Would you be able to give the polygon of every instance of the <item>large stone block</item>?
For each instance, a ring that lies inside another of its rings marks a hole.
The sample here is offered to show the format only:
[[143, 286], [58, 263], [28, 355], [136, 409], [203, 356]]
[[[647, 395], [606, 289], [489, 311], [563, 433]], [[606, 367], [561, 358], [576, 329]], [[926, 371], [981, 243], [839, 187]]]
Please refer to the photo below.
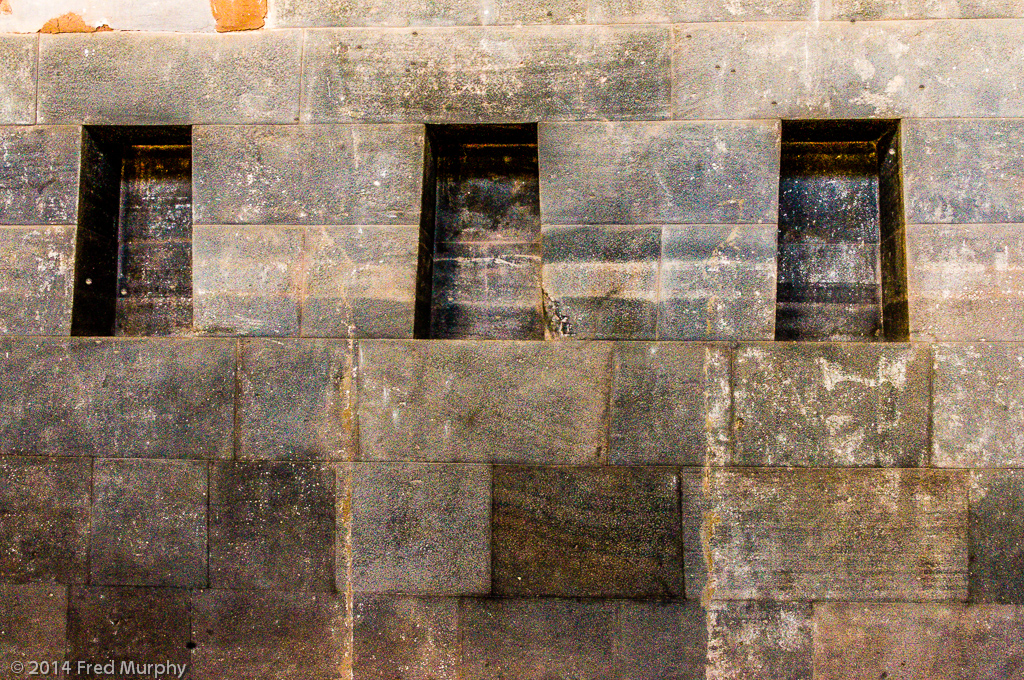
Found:
[[567, 27], [529, 26], [515, 28], [430, 28], [385, 31], [352, 29], [316, 30], [306, 33], [302, 122], [319, 123], [362, 121], [465, 123], [631, 118], [656, 119], [668, 117], [670, 36], [667, 28], [644, 26], [618, 27], [591, 26]]
[[953, 601], [967, 599], [967, 562], [968, 484], [966, 474], [931, 470], [800, 470], [735, 469], [713, 470], [685, 476], [683, 494], [688, 596], [712, 600], [876, 600]]
[[813, 680], [812, 606], [808, 603], [742, 602], [716, 602], [711, 604], [707, 612], [708, 628], [707, 680], [741, 680], [746, 677], [761, 680]]
[[727, 21], [731, 22], [777, 20], [824, 20], [830, 18], [820, 8], [820, 3], [813, 0], [710, 0], [592, 0], [588, 3], [587, 14], [589, 23], [667, 23]]
[[[29, 585], [1, 584], [0, 589], [0, 600], [5, 604], [0, 609], [0, 678], [11, 680], [23, 678], [24, 674], [11, 672], [11, 664], [15, 662], [26, 664], [30, 661], [49, 661], [51, 672], [53, 661], [62, 661], [66, 650], [67, 587], [63, 586], [35, 584]], [[57, 675], [48, 671], [47, 675]]]
[[500, 0], [496, 2], [482, 2], [478, 0], [417, 0], [400, 4], [381, 4], [365, 1], [308, 3], [301, 0], [280, 0], [271, 4], [267, 22], [271, 27], [294, 27], [382, 26], [393, 27], [418, 26], [453, 26], [544, 24], [583, 24], [586, 0], [577, 0], [555, 3], [545, 0]]
[[832, 17], [837, 20], [896, 20], [903, 19], [956, 18], [970, 19], [985, 18], [1012, 18], [1024, 16], [1024, 7], [1019, 0], [957, 0], [957, 2], [935, 2], [931, 0], [909, 0], [898, 3], [893, 3], [882, 0], [832, 0]]
[[682, 546], [680, 531], [678, 477], [672, 469], [629, 467], [525, 467], [495, 466], [492, 531], [494, 593], [503, 596], [617, 597], [675, 597], [683, 595]]
[[458, 598], [429, 598], [398, 596], [357, 596], [354, 603], [353, 622], [353, 680], [377, 680], [383, 678], [394, 680], [457, 680], [460, 655], [458, 620]]
[[0, 457], [0, 478], [5, 480], [0, 489], [0, 554], [0, 581], [7, 583], [45, 582], [66, 584], [86, 582], [90, 523], [89, 512], [91, 489], [91, 474], [89, 461], [64, 459]]
[[774, 223], [777, 218], [777, 185], [780, 129], [778, 121], [713, 123], [665, 122], [592, 122], [538, 125], [541, 211], [545, 224], [619, 224]]
[[77, 3], [72, 0], [37, 0], [31, 3], [19, 2], [10, 5], [12, 12], [0, 15], [0, 32], [35, 33], [48, 24], [69, 25], [65, 14], [70, 11], [75, 12], [86, 27], [99, 27], [105, 25], [117, 31], [140, 31], [213, 32], [215, 23], [210, 3], [193, 0], [168, 0], [158, 3], [125, 3], [120, 0], [91, 0], [87, 3]]
[[241, 342], [239, 350], [238, 445], [237, 458], [242, 459], [270, 459], [353, 460], [358, 449], [355, 427], [356, 397], [355, 349], [349, 342], [311, 339], [291, 339], [279, 340], [249, 339]]
[[969, 537], [970, 541], [970, 601], [975, 602], [988, 602], [1024, 605], [1024, 514], [1024, 470], [976, 470], [971, 472]]
[[94, 462], [94, 485], [91, 524], [90, 583], [94, 585], [134, 586], [206, 587], [207, 583], [207, 499], [208, 475], [207, 463], [198, 461], [101, 460]]
[[421, 200], [424, 127], [404, 125], [243, 126], [205, 126], [194, 131], [195, 185], [195, 219], [200, 224], [368, 225], [418, 224]]
[[634, 680], [704, 680], [705, 665], [707, 657], [707, 627], [705, 610], [698, 601], [641, 602], [621, 600], [618, 604], [616, 658], [618, 675], [606, 676]]
[[352, 484], [352, 587], [358, 593], [404, 593], [430, 595], [463, 595], [488, 594], [491, 582], [491, 470], [488, 466], [409, 463], [361, 463], [354, 466]]
[[928, 452], [929, 388], [932, 355], [927, 345], [864, 343], [791, 343], [740, 345], [734, 364], [734, 402], [735, 464], [765, 466], [793, 465], [811, 467], [867, 466], [910, 467], [925, 465]]
[[606, 445], [606, 419], [611, 344], [434, 341], [430, 342], [364, 341], [360, 343], [359, 425], [362, 460], [403, 460], [487, 462], [586, 463], [603, 459]]
[[1016, 344], [993, 344], [953, 345], [936, 345], [933, 396], [933, 464], [939, 467], [961, 468], [1008, 467], [1024, 466], [1024, 348]]
[[75, 227], [0, 227], [0, 261], [4, 266], [0, 274], [0, 334], [57, 336], [69, 334], [71, 325], [72, 298], [74, 283]]
[[0, 225], [74, 225], [78, 219], [79, 178], [82, 138], [81, 128], [76, 126], [34, 126], [30, 127], [0, 127]]
[[815, 605], [814, 678], [824, 680], [847, 680], [851, 678], [890, 678], [904, 680], [930, 680], [937, 678], [952, 680], [1000, 680], [1019, 677], [1024, 663], [1024, 616], [1020, 607], [990, 605], [968, 606], [928, 604], [898, 604], [821, 603]]
[[293, 123], [298, 120], [297, 90], [300, 77], [301, 32], [297, 31], [273, 31], [215, 35], [160, 33], [102, 32], [90, 34], [41, 35], [38, 116], [39, 123], [135, 124]]
[[38, 43], [36, 36], [5, 35], [0, 38], [0, 115], [0, 124], [31, 124], [35, 122], [36, 112], [36, 60]]
[[693, 340], [774, 340], [776, 309], [776, 224], [758, 225], [693, 225], [667, 226], [663, 228], [660, 276], [658, 339]]

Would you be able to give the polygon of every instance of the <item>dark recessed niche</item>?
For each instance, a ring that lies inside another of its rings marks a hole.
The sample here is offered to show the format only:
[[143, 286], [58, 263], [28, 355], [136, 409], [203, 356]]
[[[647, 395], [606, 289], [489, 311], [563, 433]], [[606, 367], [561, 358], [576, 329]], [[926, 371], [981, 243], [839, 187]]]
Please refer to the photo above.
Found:
[[906, 267], [899, 145], [899, 120], [870, 120], [866, 121], [784, 121], [782, 125], [782, 150], [779, 202], [776, 340], [854, 341], [905, 340], [908, 336]]
[[540, 276], [540, 214], [536, 124], [513, 125], [427, 125], [427, 133], [416, 316], [416, 338], [543, 339], [543, 327]]
[[192, 328], [192, 212], [191, 133], [190, 127], [89, 127], [84, 130], [80, 188], [80, 219], [78, 227], [72, 335], [158, 336], [188, 334]]

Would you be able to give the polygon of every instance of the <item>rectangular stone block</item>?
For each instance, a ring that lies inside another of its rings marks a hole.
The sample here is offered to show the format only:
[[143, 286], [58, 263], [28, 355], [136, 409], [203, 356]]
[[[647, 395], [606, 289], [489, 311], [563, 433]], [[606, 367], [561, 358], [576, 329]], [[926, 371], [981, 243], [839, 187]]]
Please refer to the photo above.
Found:
[[347, 617], [344, 594], [326, 593], [208, 590], [192, 593], [192, 638], [196, 645], [192, 653], [192, 680], [219, 680], [226, 677], [250, 677], [271, 680], [339, 680], [350, 677], [351, 625]]
[[352, 587], [355, 592], [436, 595], [469, 595], [490, 593], [491, 583], [491, 471], [488, 466], [409, 463], [361, 463], [354, 466], [352, 485]]
[[613, 464], [692, 465], [725, 465], [729, 461], [732, 400], [731, 351], [725, 346], [657, 342], [653, 343], [616, 343], [614, 351], [614, 368], [610, 406], [609, 462]]
[[640, 602], [636, 601], [622, 601], [618, 603], [616, 658], [618, 675], [610, 676], [632, 680], [703, 680], [707, 656], [708, 631], [704, 609], [700, 603], [693, 601]]
[[682, 544], [680, 533], [678, 477], [672, 469], [629, 467], [526, 467], [495, 466], [492, 527], [493, 559], [493, 592], [499, 596], [526, 597], [546, 596], [569, 597], [598, 597], [671, 598], [683, 595]]
[[362, 341], [360, 345], [359, 425], [362, 460], [553, 463], [578, 464], [602, 460], [606, 451], [606, 415], [611, 352], [611, 344], [434, 341], [427, 343], [407, 341]]
[[756, 678], [760, 680], [812, 680], [813, 674], [812, 616], [814, 607], [807, 603], [742, 602], [714, 602], [708, 608], [708, 645], [706, 680], [739, 680], [743, 678]]
[[52, 662], [63, 660], [66, 648], [67, 600], [67, 586], [37, 584], [25, 585], [1, 584], [0, 589], [0, 599], [4, 604], [0, 611], [0, 678], [11, 680], [24, 677], [24, 674], [11, 672], [11, 664], [15, 662], [26, 664], [30, 661], [50, 660], [52, 669]]
[[814, 609], [814, 678], [824, 680], [846, 680], [850, 678], [898, 678], [902, 680], [930, 680], [934, 678], [953, 680], [1000, 680], [1019, 677], [1024, 661], [1023, 613], [1019, 607], [991, 605], [968, 606], [929, 604], [900, 604], [818, 603]]
[[299, 334], [299, 312], [304, 269], [302, 260], [305, 234], [301, 227], [268, 227], [195, 225], [193, 233], [193, 279], [195, 326], [199, 332], [215, 335], [294, 336]]
[[207, 463], [198, 461], [100, 460], [94, 463], [94, 486], [91, 521], [90, 585], [133, 586], [204, 587], [208, 584], [207, 571], [207, 489], [209, 482]]
[[881, 343], [782, 343], [778, 344], [744, 344], [738, 348], [734, 365], [734, 402], [735, 464], [753, 466], [856, 467], [917, 467], [926, 464], [929, 445], [929, 401], [931, 353], [928, 345]]
[[0, 228], [0, 260], [6, 265], [0, 273], [0, 334], [57, 336], [70, 334], [72, 301], [74, 282], [75, 227], [34, 227]]
[[670, 122], [590, 122], [538, 125], [541, 207], [545, 224], [639, 224], [772, 223], [776, 222], [780, 127], [777, 121], [708, 123]]
[[239, 350], [238, 441], [237, 459], [302, 460], [351, 460], [355, 457], [358, 443], [355, 429], [356, 385], [355, 349], [349, 342], [311, 339], [251, 339], [241, 341]]
[[772, 0], [756, 2], [749, 0], [713, 0], [709, 3], [693, 0], [589, 0], [587, 8], [588, 22], [600, 24], [613, 23], [680, 23], [685, 22], [813, 20], [828, 19], [827, 14], [819, 9], [819, 3], [808, 0]]
[[363, 596], [355, 597], [353, 619], [353, 680], [376, 680], [380, 678], [399, 680], [457, 680], [460, 655], [458, 617], [458, 600], [454, 598], [428, 598], [401, 596]]
[[974, 19], [979, 18], [1011, 18], [1024, 16], [1024, 7], [1019, 0], [957, 0], [957, 2], [935, 2], [931, 0], [910, 0], [899, 3], [890, 3], [883, 0], [832, 0], [832, 17], [837, 20], [872, 20], [950, 18]]
[[305, 3], [298, 0], [282, 0], [271, 4], [267, 22], [271, 27], [293, 27], [385, 26], [390, 27], [423, 26], [461, 26], [547, 24], [578, 24], [584, 22], [586, 0], [572, 0], [562, 3], [553, 3], [546, 0], [504, 0], [488, 3], [471, 0], [417, 0], [399, 5], [386, 5], [369, 2], [329, 3]]
[[1024, 367], [1024, 347], [1014, 344], [979, 344], [955, 345], [936, 345], [933, 396], [933, 464], [938, 467], [962, 468], [1013, 467], [1024, 466], [1024, 379], [1021, 372]]
[[658, 337], [664, 340], [774, 340], [776, 309], [776, 224], [759, 225], [701, 225], [667, 226], [663, 227], [660, 275]]
[[661, 250], [661, 227], [573, 226], [548, 226], [543, 229], [543, 276], [544, 298], [553, 335], [592, 339], [655, 339], [657, 330], [658, 300], [658, 278]]
[[36, 36], [24, 35], [5, 35], [0, 38], [0, 113], [0, 124], [6, 125], [13, 124], [21, 125], [34, 123], [36, 115], [36, 67], [38, 40]]
[[688, 565], [687, 596], [714, 600], [876, 600], [955, 601], [967, 598], [967, 515], [967, 474], [930, 470], [733, 469], [708, 471], [685, 478], [682, 503], [687, 544], [685, 560], [699, 570], [690, 577], [692, 567]]
[[332, 592], [335, 588], [335, 531], [346, 528], [336, 526], [336, 522], [345, 523], [344, 519], [336, 517], [335, 471], [326, 464], [279, 462], [220, 462], [211, 468], [209, 541], [210, 585], [216, 588], [321, 591]]
[[[913, 338], [928, 341], [1024, 341], [1024, 321], [1019, 312], [1024, 295], [1024, 224], [972, 224], [968, 225], [908, 225], [907, 232], [908, 268], [910, 303], [910, 331]], [[987, 196], [979, 195], [978, 200], [986, 200]]]
[[75, 11], [87, 27], [99, 27], [105, 24], [116, 31], [149, 31], [210, 32], [214, 30], [215, 20], [209, 3], [192, 0], [170, 0], [160, 3], [123, 3], [119, 0], [94, 0], [86, 4], [75, 4], [66, 0], [38, 0], [32, 3], [19, 3], [12, 5], [12, 12], [0, 16], [0, 32], [34, 33], [59, 18], [58, 25], [67, 26], [69, 21], [62, 15], [69, 10]]
[[45, 35], [40, 37], [38, 119], [42, 123], [133, 124], [289, 123], [298, 122], [298, 91], [300, 72], [301, 33], [297, 31], [256, 31], [221, 35], [170, 33], [101, 32], [92, 34]]
[[1024, 470], [976, 470], [971, 472], [969, 535], [970, 543], [970, 601], [1024, 605], [1024, 519]]
[[523, 26], [515, 28], [429, 28], [381, 31], [353, 29], [315, 30], [306, 32], [301, 120], [308, 123], [377, 122], [495, 123], [534, 120], [617, 119], [628, 118], [659, 119], [668, 117], [670, 36], [667, 28], [646, 26], [614, 27], [598, 26]]
[[6, 583], [84, 583], [86, 579], [90, 525], [89, 512], [91, 488], [90, 462], [82, 460], [37, 458], [0, 457], [0, 478], [6, 480], [0, 489], [0, 562], [0, 580]]
[[414, 226], [312, 227], [306, 230], [306, 247], [307, 268], [302, 303], [301, 332], [306, 337], [344, 337], [409, 338], [413, 336], [419, 245], [419, 229]]
[[0, 127], [0, 225], [61, 226], [75, 224], [78, 216], [79, 168], [81, 158], [82, 130], [76, 126], [34, 126], [30, 127]]

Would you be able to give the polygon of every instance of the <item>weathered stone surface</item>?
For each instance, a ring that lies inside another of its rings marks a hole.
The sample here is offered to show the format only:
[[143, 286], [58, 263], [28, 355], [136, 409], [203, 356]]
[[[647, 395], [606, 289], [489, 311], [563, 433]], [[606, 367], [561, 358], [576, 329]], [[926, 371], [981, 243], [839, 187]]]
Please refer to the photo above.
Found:
[[661, 227], [571, 226], [548, 226], [543, 231], [543, 285], [549, 320], [550, 331], [553, 335], [593, 339], [652, 339], [656, 338], [658, 305], [658, 277], [661, 248]]
[[629, 467], [534, 467], [495, 466], [492, 534], [494, 594], [505, 596], [622, 597], [680, 597], [684, 590], [678, 497], [678, 477], [672, 469]]
[[197, 224], [194, 228], [193, 257], [194, 323], [198, 331], [216, 335], [293, 336], [299, 333], [299, 311], [303, 272], [302, 256], [305, 231], [299, 227], [212, 226]]
[[976, 470], [971, 472], [969, 537], [970, 541], [970, 601], [975, 602], [990, 602], [1012, 604], [1024, 604], [1024, 520], [1024, 470]]
[[6, 583], [53, 582], [64, 584], [81, 583], [86, 581], [89, 537], [89, 509], [91, 489], [90, 465], [88, 461], [64, 459], [0, 457], [0, 477], [5, 481], [0, 487], [0, 564], [0, 580]]
[[256, 677], [268, 680], [338, 680], [349, 677], [351, 626], [346, 617], [344, 596], [330, 593], [271, 592], [216, 590], [206, 590], [192, 594], [192, 619], [193, 637], [196, 647], [192, 652], [192, 680], [219, 680], [225, 677]]
[[688, 597], [702, 597], [706, 600], [877, 600], [956, 601], [967, 597], [967, 474], [932, 470], [733, 469], [686, 475], [683, 479], [683, 521], [685, 528]]
[[404, 341], [364, 341], [360, 343], [359, 423], [361, 455], [364, 460], [403, 460], [493, 462], [582, 463], [602, 460], [606, 445], [605, 428], [611, 344], [505, 342], [469, 343], [455, 341], [422, 343]]
[[267, 340], [252, 339], [241, 341], [239, 353], [238, 440], [237, 458], [242, 459], [273, 459], [352, 460], [356, 453], [355, 410], [356, 398], [354, 348], [345, 341], [305, 339]]
[[693, 340], [769, 340], [774, 338], [776, 306], [776, 228], [774, 224], [759, 225], [702, 225], [664, 226], [662, 234], [662, 254], [660, 276], [658, 339]]
[[847, 19], [852, 20], [920, 19], [935, 18], [1010, 18], [1024, 16], [1024, 4], [1017, 0], [958, 0], [954, 2], [927, 0], [910, 0], [898, 3], [892, 3], [881, 0], [832, 0], [832, 18], [839, 20]]
[[0, 3], [0, 6], [11, 4], [11, 13], [6, 15], [0, 10], [0, 32], [35, 33], [47, 24], [71, 11], [79, 17], [82, 25], [93, 30], [97, 27], [106, 25], [115, 30], [202, 32], [212, 31], [214, 23], [210, 3], [204, 0], [168, 0], [158, 3], [125, 3], [120, 0], [94, 0], [84, 3], [73, 0], [36, 0], [32, 2], [21, 2], [14, 0], [14, 3]]
[[1019, 677], [1024, 661], [1024, 618], [1019, 607], [991, 605], [968, 606], [925, 604], [881, 604], [823, 603], [815, 605], [814, 678], [824, 680], [847, 680], [851, 678], [889, 678], [903, 680], [930, 680], [935, 677], [953, 680], [1000, 680]]
[[485, 594], [490, 591], [491, 552], [490, 541], [491, 469], [482, 465], [449, 465], [410, 463], [363, 463], [354, 465], [352, 488], [352, 585], [355, 592], [378, 593], [404, 593], [430, 595], [462, 595]]
[[24, 677], [24, 674], [11, 672], [11, 663], [48, 660], [52, 663], [63, 660], [66, 649], [67, 592], [66, 586], [46, 585], [23, 585], [1, 584], [0, 589], [0, 600], [5, 604], [0, 609], [0, 677], [6, 680]]
[[35, 122], [37, 37], [33, 36], [21, 36], [5, 35], [0, 38], [0, 115], [0, 124], [31, 124]]
[[757, 121], [717, 123], [661, 122], [593, 122], [539, 125], [539, 136], [542, 213], [546, 224], [775, 223], [777, 216], [777, 177], [779, 162], [779, 122]]
[[755, 2], [750, 0], [713, 0], [709, 2], [696, 0], [589, 0], [587, 8], [588, 23], [672, 23], [691, 22], [789, 20], [813, 20], [830, 18], [819, 8], [820, 3], [809, 0], [772, 0]]
[[[68, 659], [72, 665], [67, 677], [94, 679], [112, 677], [107, 673], [88, 668], [88, 664], [104, 664], [114, 660], [116, 677], [134, 680], [154, 677], [153, 672], [121, 672], [122, 662], [134, 662], [139, 665], [167, 663], [186, 666], [184, 678], [194, 677], [189, 671], [190, 653], [187, 646], [191, 639], [188, 591], [174, 588], [99, 588], [71, 587], [67, 617]], [[176, 671], [160, 677], [178, 677]]]
[[382, 678], [397, 680], [457, 680], [460, 654], [458, 634], [458, 600], [454, 598], [424, 598], [389, 596], [357, 596], [354, 603], [353, 624], [353, 680], [376, 680]]
[[71, 227], [6, 228], [0, 227], [0, 261], [4, 265], [0, 273], [0, 333], [20, 335], [68, 335], [71, 327], [71, 313], [74, 278], [75, 228]]
[[544, 680], [550, 678], [616, 678], [614, 653], [616, 605], [613, 601], [536, 599], [464, 599], [460, 606], [463, 654], [460, 678], [467, 680], [491, 680], [496, 677], [511, 680]]
[[621, 119], [626, 118], [660, 119], [668, 117], [670, 36], [667, 27], [565, 27], [526, 26], [513, 29], [495, 28], [434, 29], [377, 31], [353, 29], [311, 31], [306, 34], [302, 122], [319, 123], [359, 121], [419, 122], [516, 122], [527, 120]]
[[207, 583], [207, 498], [208, 472], [206, 463], [194, 461], [101, 460], [94, 463], [94, 485], [91, 524], [90, 583], [94, 585], [134, 586], [206, 587]]
[[786, 343], [741, 345], [737, 350], [734, 368], [734, 400], [735, 462], [740, 465], [765, 466], [787, 465], [832, 467], [855, 466], [912, 467], [924, 465], [928, 451], [929, 391], [931, 352], [925, 344]]
[[953, 345], [936, 345], [933, 396], [933, 464], [939, 467], [963, 468], [972, 467], [1024, 467], [1024, 348], [1015, 344], [993, 344]]
[[706, 676], [708, 680], [741, 680], [755, 677], [759, 680], [811, 680], [813, 675], [812, 620], [812, 605], [805, 603], [741, 602], [715, 602], [708, 608], [708, 660]]
[[926, 225], [908, 225], [907, 232], [908, 270], [910, 298], [910, 331], [913, 338], [928, 341], [968, 341], [975, 340], [1024, 341], [1024, 321], [1019, 312], [1024, 290], [1024, 224]]
[[609, 462], [613, 464], [698, 465], [725, 465], [729, 460], [732, 399], [731, 388], [731, 353], [726, 346], [668, 343], [617, 343], [615, 347], [610, 420]]
[[212, 466], [210, 486], [210, 583], [213, 588], [251, 588], [287, 590], [332, 591], [334, 587], [336, 514], [334, 470], [325, 464], [280, 462], [222, 462]]
[[612, 676], [636, 680], [704, 680], [705, 663], [707, 656], [707, 628], [704, 608], [697, 602], [637, 602], [623, 601], [618, 604], [616, 654], [618, 675]]
[[30, 127], [0, 127], [0, 225], [75, 225], [78, 215], [79, 169], [82, 139], [81, 127], [73, 126], [34, 126]]
[[128, 458], [222, 458], [231, 456], [234, 407], [235, 342], [223, 340], [150, 339], [146, 340], [33, 340], [9, 338], [0, 342], [0, 394], [0, 439], [6, 452]]
[[483, 0], [417, 0], [399, 5], [386, 5], [369, 2], [330, 2], [308, 3], [297, 0], [281, 0], [272, 4], [268, 24], [274, 27], [403, 26], [453, 26], [544, 24], [570, 24], [583, 23], [586, 0], [572, 0], [562, 3], [553, 3], [546, 0], [500, 0], [494, 3]]
[[204, 126], [194, 131], [196, 222], [202, 224], [368, 225], [418, 224], [421, 196], [424, 128], [412, 125], [260, 126]]
[[40, 37], [38, 116], [39, 123], [144, 124], [255, 123], [292, 123], [298, 120], [297, 88], [299, 83], [301, 34], [297, 31], [271, 31], [220, 35], [108, 32]]
[[412, 226], [311, 227], [306, 232], [307, 269], [302, 304], [301, 330], [304, 337], [349, 337], [408, 338], [413, 336], [419, 241], [419, 228]]

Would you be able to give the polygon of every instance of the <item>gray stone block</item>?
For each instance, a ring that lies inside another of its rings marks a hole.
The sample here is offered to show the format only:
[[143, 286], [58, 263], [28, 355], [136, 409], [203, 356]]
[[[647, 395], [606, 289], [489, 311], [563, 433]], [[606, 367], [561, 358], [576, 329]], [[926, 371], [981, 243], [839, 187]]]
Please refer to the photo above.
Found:
[[458, 600], [454, 598], [424, 598], [393, 596], [357, 596], [354, 603], [353, 622], [353, 680], [377, 680], [384, 677], [393, 680], [457, 680], [460, 654], [458, 631]]
[[26, 664], [30, 661], [50, 660], [49, 672], [54, 661], [62, 661], [66, 650], [67, 590], [65, 586], [38, 584], [21, 585], [0, 584], [0, 600], [5, 604], [0, 609], [0, 676], [6, 680], [24, 677], [23, 674], [11, 672], [11, 664], [15, 662]]
[[494, 594], [521, 598], [526, 596], [671, 598], [683, 595], [682, 544], [680, 533], [678, 477], [672, 469], [629, 467], [525, 467], [499, 466], [494, 469], [492, 536]]
[[815, 604], [814, 617], [815, 637], [814, 678], [824, 680], [846, 680], [850, 678], [890, 678], [904, 680], [929, 680], [933, 678], [952, 680], [1000, 680], [1019, 677], [1024, 662], [1023, 621], [1020, 607], [989, 605], [972, 606], [906, 603], [877, 604], [838, 603]]
[[[932, 470], [800, 470], [736, 469], [712, 470], [685, 478], [683, 497], [683, 520], [686, 526], [687, 596], [715, 600], [838, 600], [955, 601], [967, 599], [967, 559], [968, 485], [967, 474]], [[690, 578], [691, 564], [699, 570]]]
[[726, 465], [730, 458], [730, 437], [732, 404], [731, 383], [731, 352], [726, 346], [660, 343], [619, 343], [615, 344], [611, 402], [609, 462], [613, 464], [696, 465]]
[[351, 624], [347, 617], [344, 594], [326, 593], [209, 590], [192, 593], [192, 631], [196, 647], [192, 652], [192, 680], [220, 680], [226, 677], [256, 677], [268, 680], [339, 680], [350, 677]]
[[418, 224], [420, 213], [424, 133], [422, 126], [411, 125], [261, 126], [205, 126], [194, 130], [196, 222], [202, 224], [367, 225]]
[[933, 464], [938, 467], [962, 468], [1013, 467], [1024, 466], [1024, 348], [1015, 344], [977, 344], [973, 345], [938, 345], [935, 349], [935, 372], [933, 392]]
[[548, 316], [552, 334], [587, 339], [652, 339], [656, 338], [658, 305], [658, 275], [661, 250], [661, 227], [571, 226], [548, 226], [543, 229], [543, 262], [542, 273], [545, 303], [550, 309]]
[[38, 120], [42, 123], [130, 124], [297, 123], [301, 36], [300, 31], [262, 31], [221, 35], [114, 32], [83, 34], [45, 35], [40, 37]]
[[910, 334], [915, 339], [930, 341], [1024, 341], [1024, 321], [1019, 312], [1024, 290], [1024, 224], [973, 224], [969, 225], [909, 225], [906, 231], [910, 304]]
[[914, 467], [925, 465], [928, 452], [929, 400], [931, 353], [928, 345], [864, 343], [790, 343], [740, 345], [734, 364], [734, 402], [735, 464], [765, 466], [841, 467], [846, 466]]
[[692, 340], [774, 340], [776, 307], [776, 224], [758, 225], [692, 225], [663, 227], [658, 334], [659, 339]]
[[317, 30], [306, 33], [302, 122], [319, 123], [360, 121], [379, 122], [493, 123], [532, 120], [618, 119], [627, 118], [659, 119], [668, 117], [670, 36], [667, 28], [646, 26], [630, 27], [579, 26], [575, 27], [526, 26], [515, 28], [433, 28], [381, 31], [351, 29]]
[[750, 677], [760, 680], [813, 680], [812, 608], [809, 603], [739, 602], [714, 602], [708, 608], [708, 649], [707, 680], [729, 680]]
[[195, 225], [193, 235], [193, 278], [195, 326], [198, 331], [215, 335], [292, 336], [299, 334], [299, 311], [303, 271], [304, 229], [296, 227], [215, 226]]
[[0, 124], [6, 125], [13, 124], [21, 125], [34, 123], [36, 116], [36, 68], [38, 41], [37, 36], [23, 35], [5, 35], [0, 38], [0, 113]]
[[0, 260], [6, 265], [0, 275], [0, 334], [57, 336], [70, 334], [74, 281], [75, 227], [48, 227], [0, 228]]
[[89, 512], [91, 488], [91, 474], [89, 461], [66, 459], [0, 457], [0, 477], [6, 481], [0, 488], [0, 514], [4, 519], [0, 527], [0, 580], [6, 583], [44, 582], [65, 584], [86, 582], [90, 523]]
[[460, 678], [467, 680], [546, 680], [550, 678], [616, 678], [614, 646], [616, 638], [616, 603], [597, 600], [532, 599], [464, 599], [460, 605], [463, 654]]
[[78, 215], [79, 173], [82, 139], [82, 128], [75, 126], [34, 126], [30, 127], [0, 127], [0, 225], [60, 226], [76, 224]]
[[266, 459], [353, 460], [358, 449], [355, 427], [356, 387], [355, 348], [346, 341], [303, 339], [272, 340], [250, 339], [241, 342], [239, 351], [238, 440], [237, 459]]
[[306, 229], [307, 269], [301, 319], [302, 335], [308, 337], [344, 337], [411, 338], [413, 333], [420, 233], [416, 226], [318, 227]]
[[205, 587], [207, 583], [207, 504], [208, 471], [206, 463], [197, 461], [99, 460], [94, 463], [94, 484], [91, 523], [90, 583], [94, 585], [134, 586]]
[[222, 462], [214, 465], [211, 471], [210, 492], [209, 559], [211, 588], [323, 591], [335, 590], [335, 534], [336, 530], [335, 471], [325, 464], [280, 462]]
[[777, 185], [780, 129], [777, 121], [709, 123], [671, 122], [594, 122], [538, 125], [542, 215], [546, 224], [623, 224], [774, 223], [777, 218]]
[[975, 602], [990, 602], [1008, 604], [1024, 604], [1024, 519], [1024, 470], [976, 470], [971, 472], [969, 537], [970, 541], [970, 601]]
[[648, 602], [622, 601], [618, 603], [616, 653], [618, 675], [608, 676], [633, 680], [703, 680], [707, 655], [707, 628], [705, 612], [700, 603], [691, 601]]
[[364, 460], [412, 460], [478, 462], [522, 462], [578, 464], [602, 460], [606, 445], [605, 425], [610, 365], [611, 344], [433, 341], [429, 343], [404, 341], [364, 341], [360, 343], [359, 423], [361, 455]]
[[830, 18], [819, 9], [819, 3], [809, 0], [772, 0], [755, 2], [751, 0], [714, 0], [710, 2], [695, 0], [589, 0], [587, 8], [588, 22], [600, 24], [613, 23], [670, 23], [727, 21], [731, 22], [785, 20], [822, 20]]
[[464, 595], [485, 594], [490, 591], [491, 550], [490, 541], [491, 469], [482, 465], [449, 465], [406, 463], [361, 463], [354, 466], [352, 485], [352, 588], [358, 593], [403, 593], [427, 595]]
[[543, 24], [578, 24], [584, 21], [586, 0], [572, 0], [562, 3], [553, 3], [546, 0], [501, 0], [494, 2], [479, 0], [418, 0], [398, 5], [375, 4], [371, 2], [327, 3], [307, 3], [300, 0], [282, 0], [271, 4], [267, 22], [271, 27], [294, 27], [384, 26], [393, 27], [418, 26], [456, 26]]
[[1018, 0], [957, 0], [957, 2], [934, 2], [930, 0], [910, 0], [898, 3], [891, 3], [884, 0], [832, 0], [832, 18], [839, 20], [889, 20], [943, 18], [961, 19], [992, 18], [1012, 18], [1024, 16], [1024, 5]]

